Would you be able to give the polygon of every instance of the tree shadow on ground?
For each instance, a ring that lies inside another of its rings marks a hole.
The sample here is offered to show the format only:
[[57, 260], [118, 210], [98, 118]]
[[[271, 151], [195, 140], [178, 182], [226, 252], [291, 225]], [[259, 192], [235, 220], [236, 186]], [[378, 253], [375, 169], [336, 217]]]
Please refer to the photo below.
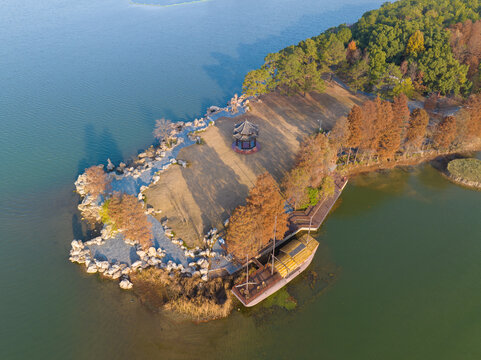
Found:
[[237, 199], [245, 199], [248, 193], [248, 187], [239, 182], [239, 178], [232, 168], [224, 164], [214, 149], [206, 145], [199, 146], [198, 153], [203, 162], [202, 166], [193, 166], [182, 170], [182, 174], [190, 191], [196, 202], [200, 207], [202, 211], [203, 233], [205, 233], [213, 226], [217, 225], [230, 216], [233, 209], [237, 204]]

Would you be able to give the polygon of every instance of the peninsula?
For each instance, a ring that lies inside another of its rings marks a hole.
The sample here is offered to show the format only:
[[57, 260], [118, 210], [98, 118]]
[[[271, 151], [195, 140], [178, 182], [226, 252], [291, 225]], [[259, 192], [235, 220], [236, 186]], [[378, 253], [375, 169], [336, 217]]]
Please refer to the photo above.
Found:
[[[305, 269], [317, 250], [315, 239], [297, 239], [285, 246], [291, 259], [304, 248], [310, 249], [303, 258], [306, 266], [287, 267], [275, 247], [289, 241], [298, 230], [316, 230], [325, 218], [350, 177], [358, 173], [420, 163], [447, 155], [472, 153], [481, 149], [480, 41], [481, 13], [469, 1], [460, 1], [463, 10], [448, 1], [419, 0], [396, 2], [367, 13], [354, 25], [337, 27], [266, 57], [264, 65], [246, 75], [242, 97], [235, 96], [225, 108], [211, 107], [203, 118], [187, 123], [172, 123], [165, 119], [158, 120], [154, 132], [158, 142], [127, 164], [91, 167], [76, 181], [77, 192], [83, 197], [79, 210], [99, 236], [87, 241], [73, 240], [70, 261], [85, 264], [87, 272], [118, 280], [122, 289], [133, 288], [143, 301], [202, 320], [227, 316], [234, 303], [229, 289], [246, 305], [264, 289], [275, 289], [261, 279], [269, 270], [277, 285], [292, 272]], [[251, 272], [259, 279], [252, 287]], [[245, 284], [244, 292], [237, 290]]]

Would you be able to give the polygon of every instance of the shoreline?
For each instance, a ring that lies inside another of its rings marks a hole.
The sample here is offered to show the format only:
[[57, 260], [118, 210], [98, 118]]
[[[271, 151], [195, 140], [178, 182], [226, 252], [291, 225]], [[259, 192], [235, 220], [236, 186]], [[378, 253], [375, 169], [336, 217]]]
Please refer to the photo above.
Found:
[[[100, 236], [85, 242], [73, 240], [70, 260], [84, 265], [87, 273], [99, 273], [103, 277], [119, 281], [120, 288], [128, 290], [149, 281], [153, 283], [164, 275], [155, 275], [156, 271], [193, 280], [186, 283], [188, 288], [199, 286], [208, 288], [217, 281], [226, 282], [241, 268], [224, 249], [223, 229], [231, 211], [245, 200], [248, 191], [256, 177], [266, 171], [279, 180], [292, 168], [297, 151], [303, 138], [322, 128], [329, 131], [339, 119], [348, 115], [352, 105], [364, 101], [362, 94], [354, 94], [335, 83], [330, 83], [325, 93], [286, 97], [276, 93], [261, 96], [251, 103], [250, 99], [242, 95], [233, 106], [238, 110], [234, 114], [232, 106], [222, 108], [211, 106], [205, 117], [195, 121], [174, 123], [174, 145], [170, 148], [162, 142], [159, 147], [153, 145], [139, 154], [128, 166], [122, 163], [116, 167], [108, 160], [107, 173], [112, 182], [112, 191], [119, 191], [134, 195], [145, 204], [145, 212], [153, 226], [153, 242], [149, 249], [142, 249], [139, 244], [127, 242], [119, 231], [113, 234], [108, 225], [104, 225]], [[260, 125], [262, 150], [249, 155], [239, 154], [232, 150], [232, 130], [237, 120], [252, 119]], [[460, 151], [440, 153], [431, 150], [406, 158], [399, 157], [396, 161], [368, 164], [345, 169], [338, 167], [342, 175], [351, 176], [361, 173], [406, 166], [413, 166], [451, 155]], [[202, 301], [212, 300], [212, 293], [205, 298], [194, 298], [189, 300], [180, 294], [174, 301], [165, 303], [166, 308], [173, 310], [181, 308], [192, 314]], [[83, 192], [83, 173], [76, 181], [77, 192], [83, 197], [78, 210], [100, 209], [103, 199], [92, 199]], [[215, 301], [207, 307], [224, 313], [227, 309]], [[161, 280], [158, 287], [171, 287], [172, 283]], [[152, 274], [150, 280], [139, 276], [144, 273]], [[188, 234], [197, 238], [196, 242], [189, 241]], [[303, 226], [297, 233], [309, 230]], [[224, 291], [229, 290], [228, 285], [224, 283]], [[137, 271], [149, 268], [149, 272]]]
[[[151, 208], [145, 208], [153, 227], [153, 242], [148, 251], [144, 251], [139, 244], [127, 242], [121, 234], [104, 225], [99, 235], [86, 241], [72, 240], [69, 261], [85, 265], [85, 271], [90, 274], [100, 273], [101, 277], [119, 281], [119, 286], [123, 289], [128, 290], [133, 287], [129, 275], [141, 268], [157, 267], [169, 271], [176, 271], [191, 276], [197, 276], [203, 281], [208, 281], [208, 265], [211, 258], [222, 256], [219, 245], [215, 248], [219, 238], [217, 230], [213, 229], [204, 235], [204, 246], [188, 249], [183, 242], [176, 239], [171, 229], [161, 223], [154, 217], [155, 211]], [[116, 167], [108, 158], [106, 169], [111, 182], [112, 191], [121, 191], [135, 196], [140, 200], [146, 199], [143, 192], [160, 179], [160, 175], [176, 164], [184, 168], [187, 164], [177, 157], [182, 149], [196, 144], [199, 138], [198, 134], [204, 132], [220, 118], [234, 118], [246, 112], [249, 99], [242, 95], [234, 104], [230, 102], [228, 106], [222, 108], [215, 106], [209, 107], [205, 116], [190, 122], [180, 122], [172, 123], [176, 133], [170, 138], [176, 142], [169, 148], [163, 142], [158, 146], [153, 145], [133, 158], [132, 162], [122, 162]], [[84, 174], [80, 174], [75, 182], [76, 192], [82, 197], [78, 207], [82, 215], [89, 211], [99, 211], [104, 199], [92, 199], [84, 191]]]
[[481, 184], [480, 182], [476, 182], [464, 179], [460, 177], [456, 177], [451, 174], [448, 172], [442, 174], [444, 175], [444, 176], [454, 183], [470, 189], [475, 190], [481, 191]]

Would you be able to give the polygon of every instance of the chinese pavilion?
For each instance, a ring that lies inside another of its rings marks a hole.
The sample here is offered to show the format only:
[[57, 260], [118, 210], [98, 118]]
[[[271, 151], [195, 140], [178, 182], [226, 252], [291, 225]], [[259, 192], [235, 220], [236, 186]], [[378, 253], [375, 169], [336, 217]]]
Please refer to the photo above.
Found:
[[233, 144], [233, 149], [237, 152], [246, 154], [251, 153], [258, 151], [259, 147], [257, 143], [257, 138], [259, 134], [258, 126], [252, 123], [247, 120], [235, 125], [233, 135], [235, 141]]

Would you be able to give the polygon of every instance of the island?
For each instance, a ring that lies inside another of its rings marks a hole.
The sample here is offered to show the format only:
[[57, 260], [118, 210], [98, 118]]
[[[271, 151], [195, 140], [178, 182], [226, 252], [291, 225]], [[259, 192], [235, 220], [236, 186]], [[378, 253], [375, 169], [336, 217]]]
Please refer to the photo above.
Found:
[[474, 188], [481, 189], [481, 160], [472, 158], [468, 158], [466, 159], [456, 159], [449, 162], [447, 168], [447, 174], [450, 179], [455, 182], [461, 184], [465, 186]]
[[[76, 189], [82, 198], [79, 210], [92, 229], [93, 239], [73, 240], [70, 260], [84, 265], [87, 272], [118, 281], [122, 289], [133, 289], [142, 301], [150, 306], [174, 311], [197, 321], [226, 317], [238, 301], [246, 306], [254, 305], [274, 293], [307, 268], [319, 246], [310, 234], [321, 226], [351, 177], [360, 173], [416, 164], [457, 154], [471, 154], [481, 149], [480, 38], [481, 21], [479, 9], [465, 0], [461, 9], [448, 1], [402, 0], [367, 13], [353, 25], [342, 25], [265, 57], [264, 65], [246, 74], [241, 97], [235, 95], [225, 108], [210, 107], [204, 117], [186, 123], [156, 120], [154, 145], [125, 163], [92, 166], [77, 178]], [[454, 161], [447, 170], [458, 181], [479, 183], [479, 160]]]

